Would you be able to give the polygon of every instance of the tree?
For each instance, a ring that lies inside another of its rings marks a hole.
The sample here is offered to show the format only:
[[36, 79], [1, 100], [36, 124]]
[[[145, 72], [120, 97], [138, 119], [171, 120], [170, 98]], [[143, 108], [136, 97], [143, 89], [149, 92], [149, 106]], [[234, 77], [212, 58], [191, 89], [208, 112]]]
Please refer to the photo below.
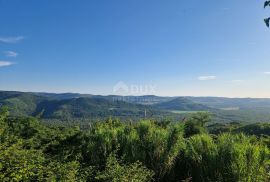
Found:
[[209, 113], [202, 112], [200, 113], [195, 114], [185, 122], [184, 129], [184, 137], [187, 138], [194, 135], [199, 134], [205, 133], [206, 131], [205, 125], [206, 123], [211, 121], [211, 117], [210, 117]]

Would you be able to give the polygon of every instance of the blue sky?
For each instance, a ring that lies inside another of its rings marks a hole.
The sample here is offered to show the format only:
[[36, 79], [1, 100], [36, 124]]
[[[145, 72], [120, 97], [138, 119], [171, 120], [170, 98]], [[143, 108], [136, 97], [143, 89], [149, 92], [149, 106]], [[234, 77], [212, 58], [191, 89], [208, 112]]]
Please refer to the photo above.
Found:
[[0, 90], [38, 91], [55, 92], [73, 92], [99, 94], [113, 94], [114, 85], [121, 81], [130, 87], [134, 85], [145, 87], [153, 86], [156, 95], [178, 96], [183, 95], [207, 96], [248, 97], [270, 97], [270, 58], [269, 54], [270, 32], [263, 23], [263, 19], [270, 14], [270, 10], [263, 10], [263, 1], [245, 0], [169, 0], [78, 0], [0, 0]]

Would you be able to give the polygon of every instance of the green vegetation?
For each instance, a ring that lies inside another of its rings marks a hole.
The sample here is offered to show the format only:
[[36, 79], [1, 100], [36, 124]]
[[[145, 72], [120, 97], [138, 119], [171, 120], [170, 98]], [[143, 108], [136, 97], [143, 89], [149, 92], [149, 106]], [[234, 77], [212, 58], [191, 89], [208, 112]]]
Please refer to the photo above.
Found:
[[270, 99], [235, 98], [209, 97], [160, 97], [151, 95], [145, 96], [117, 96], [113, 95], [109, 96], [69, 93], [60, 94], [46, 93], [32, 93], [18, 92], [0, 91], [0, 105], [10, 107], [10, 116], [31, 116], [38, 117], [43, 121], [50, 123], [61, 123], [73, 125], [74, 123], [78, 123], [80, 125], [88, 125], [88, 123], [103, 120], [109, 117], [116, 117], [123, 121], [137, 121], [143, 118], [153, 119], [160, 121], [168, 117], [170, 121], [177, 122], [185, 118], [194, 113], [202, 111], [207, 111], [213, 113], [213, 122], [225, 123], [236, 122], [254, 123], [259, 122], [270, 122]]
[[168, 110], [173, 110], [190, 111], [207, 111], [212, 109], [202, 104], [199, 104], [192, 101], [188, 99], [183, 97], [180, 97], [166, 102], [162, 102], [154, 105], [154, 107], [161, 109]]
[[108, 98], [100, 96], [90, 96], [92, 95], [77, 98], [78, 94], [59, 94], [61, 95], [53, 94], [27, 93], [21, 92], [6, 92], [2, 91], [0, 94], [0, 105], [9, 106], [12, 116], [38, 116], [43, 119], [50, 119], [70, 121], [81, 120], [85, 119], [92, 120], [103, 119], [112, 116], [127, 119], [131, 118], [132, 119], [142, 118], [145, 116], [145, 112], [150, 116], [157, 116], [169, 114], [169, 112], [164, 111], [145, 105], [138, 104], [134, 103], [125, 102], [120, 100], [113, 100], [113, 98]]
[[[208, 130], [205, 126], [211, 119], [208, 113], [196, 113], [182, 122], [174, 123], [167, 121], [157, 122], [153, 120], [145, 120], [135, 123], [121, 122], [116, 119], [108, 119], [103, 122], [92, 123], [91, 128], [83, 130], [77, 126], [70, 127], [49, 125], [40, 123], [36, 118], [22, 117], [10, 117], [7, 109], [2, 108], [0, 115], [0, 181], [95, 181], [99, 182], [114, 181], [133, 181], [137, 182], [160, 181], [193, 181], [197, 182], [206, 181], [253, 182], [270, 181], [269, 170], [270, 155], [267, 136], [268, 126], [258, 129], [253, 133], [242, 134], [242, 131], [253, 131], [250, 127], [246, 127], [236, 124], [231, 124], [226, 126], [229, 130], [220, 132], [216, 134], [208, 134]], [[260, 131], [264, 131], [263, 135], [259, 135]], [[212, 131], [218, 126], [212, 126]], [[248, 134], [258, 134], [257, 137]]]

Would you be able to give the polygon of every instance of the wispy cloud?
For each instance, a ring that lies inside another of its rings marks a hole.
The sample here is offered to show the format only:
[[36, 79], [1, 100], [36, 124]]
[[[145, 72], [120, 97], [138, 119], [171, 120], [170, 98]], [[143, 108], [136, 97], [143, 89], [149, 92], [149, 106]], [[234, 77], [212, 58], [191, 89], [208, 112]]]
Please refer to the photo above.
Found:
[[14, 37], [0, 37], [0, 42], [5, 43], [17, 43], [24, 39], [26, 37], [22, 36], [18, 36]]
[[0, 67], [4, 67], [13, 65], [14, 63], [7, 61], [0, 61]]
[[3, 54], [4, 52], [5, 56], [10, 57], [14, 57], [14, 58], [18, 56], [18, 53], [14, 51], [4, 51]]
[[263, 74], [270, 75], [270, 71], [265, 71], [267, 72], [263, 72], [265, 73]]
[[213, 80], [214, 80], [218, 77], [215, 76], [200, 76], [199, 75], [198, 80], [202, 81]]

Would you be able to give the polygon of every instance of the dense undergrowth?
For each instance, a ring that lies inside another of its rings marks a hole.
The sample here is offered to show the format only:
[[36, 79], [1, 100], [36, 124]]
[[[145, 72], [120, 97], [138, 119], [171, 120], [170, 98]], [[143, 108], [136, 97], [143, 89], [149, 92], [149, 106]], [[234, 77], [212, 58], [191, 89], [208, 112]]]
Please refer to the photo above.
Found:
[[204, 126], [210, 119], [208, 114], [204, 113], [196, 114], [182, 122], [177, 123], [163, 122], [156, 122], [152, 120], [143, 120], [137, 123], [126, 123], [111, 119], [93, 124], [89, 130], [82, 130], [78, 127], [61, 127], [44, 125], [34, 118], [10, 118], [6, 109], [2, 109], [0, 116], [0, 181], [107, 181], [124, 181], [142, 182], [155, 181], [184, 181], [207, 182], [216, 181], [235, 182], [239, 181], [252, 182], [269, 181], [269, 170], [270, 155], [265, 138], [228, 131], [210, 135]]

